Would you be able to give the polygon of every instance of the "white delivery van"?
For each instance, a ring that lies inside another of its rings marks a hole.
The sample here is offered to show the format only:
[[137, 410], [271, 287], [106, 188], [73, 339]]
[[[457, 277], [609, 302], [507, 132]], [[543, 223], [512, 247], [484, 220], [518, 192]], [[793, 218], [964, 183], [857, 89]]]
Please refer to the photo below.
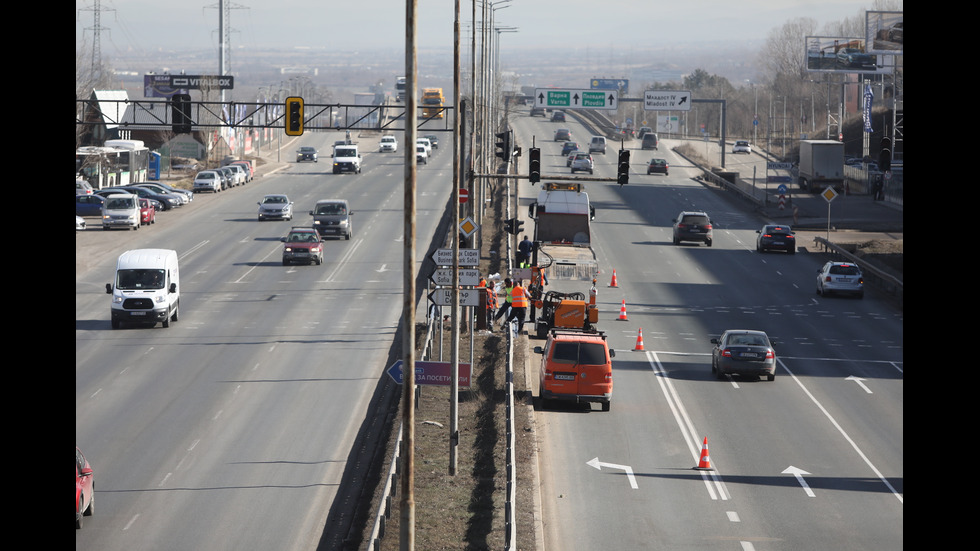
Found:
[[107, 195], [102, 205], [102, 225], [104, 230], [108, 230], [115, 227], [130, 228], [138, 230], [141, 223], [141, 213], [137, 196], [133, 194], [123, 193], [114, 194]]
[[178, 321], [180, 284], [179, 279], [178, 257], [176, 251], [165, 249], [138, 249], [126, 251], [118, 257], [114, 282], [106, 284], [106, 293], [112, 295], [111, 308], [111, 324], [113, 329], [119, 328], [123, 322], [143, 323], [152, 325], [160, 321], [164, 327], [169, 327], [171, 321]]

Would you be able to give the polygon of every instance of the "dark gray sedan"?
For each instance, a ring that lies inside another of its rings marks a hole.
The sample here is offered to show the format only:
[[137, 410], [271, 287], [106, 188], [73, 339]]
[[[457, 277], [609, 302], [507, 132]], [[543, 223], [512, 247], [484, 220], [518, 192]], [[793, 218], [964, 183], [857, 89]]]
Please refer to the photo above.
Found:
[[710, 342], [715, 344], [712, 354], [712, 371], [718, 379], [724, 379], [726, 374], [753, 375], [766, 376], [769, 382], [775, 379], [775, 352], [769, 338], [765, 332], [754, 330], [727, 330], [718, 338], [712, 338]]

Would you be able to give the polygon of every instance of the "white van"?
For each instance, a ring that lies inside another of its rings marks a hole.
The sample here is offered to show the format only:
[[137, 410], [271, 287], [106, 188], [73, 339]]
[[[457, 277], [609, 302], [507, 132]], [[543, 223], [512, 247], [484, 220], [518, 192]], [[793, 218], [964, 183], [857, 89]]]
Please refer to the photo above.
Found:
[[104, 231], [116, 227], [131, 228], [138, 231], [141, 223], [141, 213], [137, 195], [125, 193], [114, 193], [107, 196], [102, 205], [102, 224]]
[[606, 141], [605, 137], [601, 136], [592, 136], [589, 146], [589, 153], [597, 152], [604, 154], [606, 153]]
[[179, 308], [179, 274], [177, 251], [165, 249], [138, 249], [126, 251], [118, 257], [114, 282], [106, 284], [106, 293], [112, 295], [111, 310], [111, 327], [118, 330], [122, 322], [146, 323], [152, 325], [160, 321], [164, 327], [169, 327], [171, 321], [177, 321]]

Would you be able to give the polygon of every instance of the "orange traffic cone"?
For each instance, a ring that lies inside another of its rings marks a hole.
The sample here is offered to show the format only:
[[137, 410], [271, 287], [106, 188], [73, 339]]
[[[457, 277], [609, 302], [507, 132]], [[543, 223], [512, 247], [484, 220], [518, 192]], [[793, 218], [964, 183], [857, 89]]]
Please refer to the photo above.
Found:
[[616, 270], [614, 268], [611, 281], [609, 287], [618, 287], [616, 274]]
[[620, 314], [618, 319], [622, 321], [627, 321], [627, 315], [626, 310], [625, 299], [623, 299]]
[[702, 449], [699, 462], [697, 467], [694, 467], [699, 470], [713, 470], [710, 463], [710, 459], [707, 442], [707, 438], [705, 436], [703, 443]]
[[644, 346], [642, 336], [642, 328], [640, 328], [638, 332], [638, 335], [634, 351], [642, 351], [644, 350]]

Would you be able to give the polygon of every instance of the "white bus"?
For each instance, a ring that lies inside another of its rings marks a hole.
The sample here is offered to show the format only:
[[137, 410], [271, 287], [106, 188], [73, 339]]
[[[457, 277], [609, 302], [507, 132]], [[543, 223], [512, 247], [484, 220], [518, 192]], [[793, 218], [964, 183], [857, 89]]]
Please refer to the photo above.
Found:
[[120, 157], [124, 169], [128, 169], [130, 183], [147, 182], [149, 165], [149, 150], [141, 140], [135, 140], [113, 139], [105, 142], [104, 146], [115, 148], [123, 151]]

